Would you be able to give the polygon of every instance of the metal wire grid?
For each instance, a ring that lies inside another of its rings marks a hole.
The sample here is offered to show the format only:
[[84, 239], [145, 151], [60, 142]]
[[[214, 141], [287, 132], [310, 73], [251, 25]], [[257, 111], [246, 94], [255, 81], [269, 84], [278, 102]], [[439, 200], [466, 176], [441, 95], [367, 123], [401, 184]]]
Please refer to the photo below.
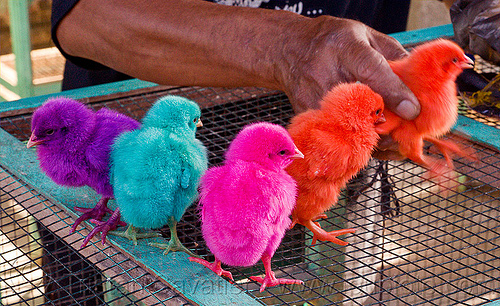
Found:
[[[481, 162], [471, 165], [467, 160], [458, 159], [456, 165], [463, 182], [459, 189], [443, 194], [432, 182], [422, 179], [423, 169], [409, 162], [391, 162], [387, 165], [394, 193], [400, 203], [400, 214], [392, 219], [380, 215], [381, 187], [379, 179], [357, 197], [342, 196], [339, 207], [329, 212], [329, 218], [320, 222], [327, 229], [357, 227], [359, 232], [344, 238], [351, 243], [344, 249], [329, 243], [319, 242], [312, 248], [310, 233], [299, 226], [288, 233], [273, 259], [273, 268], [278, 276], [292, 277], [304, 280], [305, 286], [283, 286], [267, 289], [262, 293], [258, 292], [258, 285], [248, 280], [248, 276], [265, 273], [261, 263], [251, 268], [229, 268], [235, 278], [237, 286], [263, 303], [271, 305], [328, 305], [332, 304], [355, 305], [444, 305], [481, 304], [500, 297], [499, 241], [498, 174], [498, 152], [457, 138], [465, 146], [474, 146]], [[102, 97], [86, 100], [93, 108], [108, 107], [140, 119], [158, 97], [168, 94], [182, 95], [197, 101], [203, 108], [202, 119], [205, 126], [199, 130], [198, 137], [208, 148], [211, 166], [220, 163], [227, 145], [241, 128], [250, 122], [265, 121], [286, 125], [293, 112], [286, 98], [282, 93], [253, 88], [230, 90], [218, 88], [173, 88], [153, 90], [135, 95]], [[178, 227], [181, 240], [198, 254], [211, 259], [200, 232], [197, 213], [194, 208], [188, 210]], [[29, 137], [30, 113], [8, 115], [0, 121], [0, 126], [23, 141]], [[88, 260], [98, 274], [105, 274], [92, 258], [98, 254], [109, 260], [103, 250], [110, 252], [115, 249], [108, 247], [80, 253], [80, 261]], [[373, 161], [356, 186], [365, 185], [377, 175], [378, 163]], [[117, 270], [134, 263], [129, 260], [114, 260], [111, 266]], [[157, 294], [136, 289], [125, 296], [140, 295]], [[61, 228], [67, 229], [73, 220], [69, 219]], [[97, 290], [92, 293], [97, 297], [102, 296]], [[137, 282], [133, 275], [128, 282]], [[167, 238], [169, 231], [162, 231]], [[74, 252], [72, 243], [68, 249]], [[81, 229], [82, 238], [86, 232]]]
[[138, 305], [191, 305], [184, 298], [150, 275], [135, 263], [110, 246], [92, 245], [80, 251], [76, 251], [88, 232], [84, 227], [75, 234], [69, 236], [69, 228], [74, 220], [62, 210], [31, 187], [25, 184], [1, 166], [0, 171], [1, 200], [0, 239], [0, 305]]

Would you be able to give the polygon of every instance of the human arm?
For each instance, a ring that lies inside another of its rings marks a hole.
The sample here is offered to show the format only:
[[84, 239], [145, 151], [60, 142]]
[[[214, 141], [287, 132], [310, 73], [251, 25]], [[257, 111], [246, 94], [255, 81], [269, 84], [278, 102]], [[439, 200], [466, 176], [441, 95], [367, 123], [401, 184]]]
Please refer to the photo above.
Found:
[[[404, 49], [393, 39], [355, 21], [327, 16], [308, 18], [290, 12], [227, 6], [196, 0], [185, 0], [117, 1], [81, 0], [59, 24], [56, 32], [57, 38], [62, 48], [67, 54], [89, 59], [134, 77], [162, 84], [236, 87], [241, 86], [257, 86], [281, 90], [287, 94], [297, 112], [317, 107], [320, 99], [332, 86], [340, 82], [360, 81], [366, 83], [383, 96], [388, 107], [409, 120], [418, 114], [419, 108], [417, 100], [390, 69], [385, 59], [395, 59], [405, 55]], [[411, 101], [403, 106], [399, 103], [404, 100]]]

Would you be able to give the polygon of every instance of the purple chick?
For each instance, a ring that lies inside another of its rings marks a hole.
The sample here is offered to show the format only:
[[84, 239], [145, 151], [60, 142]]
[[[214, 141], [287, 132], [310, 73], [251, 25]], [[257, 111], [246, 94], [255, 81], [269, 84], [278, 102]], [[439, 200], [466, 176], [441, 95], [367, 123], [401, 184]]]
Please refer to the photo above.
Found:
[[[109, 157], [112, 144], [115, 138], [123, 132], [137, 129], [140, 125], [137, 121], [117, 112], [104, 108], [95, 112], [83, 104], [72, 99], [60, 97], [48, 100], [33, 113], [31, 128], [32, 133], [26, 147], [37, 146], [37, 153], [40, 166], [44, 173], [56, 183], [60, 185], [72, 187], [88, 186], [94, 189], [102, 197], [94, 208], [87, 208], [75, 207], [75, 210], [84, 213], [75, 222], [70, 231], [71, 234], [81, 222], [88, 219], [94, 219], [101, 220], [107, 212], [112, 212], [107, 206], [109, 199], [113, 197], [113, 188], [109, 181]], [[124, 221], [119, 225], [125, 225]]]
[[190, 257], [190, 260], [202, 264], [219, 275], [223, 275], [232, 279], [231, 273], [220, 268], [222, 263], [233, 266], [252, 266], [261, 258], [265, 269], [265, 278], [254, 276], [250, 278], [262, 284], [260, 289], [261, 293], [266, 287], [282, 284], [302, 284], [301, 280], [287, 279], [277, 279], [271, 268], [271, 259], [291, 223], [290, 216], [296, 202], [297, 188], [296, 183], [284, 169], [296, 158], [303, 158], [286, 130], [281, 126], [269, 123], [254, 123], [243, 128], [230, 145], [225, 155], [226, 159], [223, 165], [210, 168], [201, 179], [200, 204], [203, 236], [210, 250], [215, 256], [215, 263], [210, 263], [202, 259]]

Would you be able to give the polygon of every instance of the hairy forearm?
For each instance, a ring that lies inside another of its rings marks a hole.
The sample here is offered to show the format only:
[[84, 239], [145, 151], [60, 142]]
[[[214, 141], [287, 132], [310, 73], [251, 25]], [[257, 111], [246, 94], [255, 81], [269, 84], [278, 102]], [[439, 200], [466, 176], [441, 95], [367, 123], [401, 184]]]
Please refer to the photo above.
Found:
[[163, 84], [180, 85], [225, 86], [264, 86], [270, 88], [282, 89], [280, 72], [287, 68], [275, 66], [288, 64], [283, 54], [294, 41], [303, 26], [312, 20], [289, 12], [225, 6], [203, 1], [177, 0], [124, 1], [120, 0], [81, 0], [59, 26], [57, 34], [62, 48], [70, 55], [87, 58], [119, 71], [138, 78]]

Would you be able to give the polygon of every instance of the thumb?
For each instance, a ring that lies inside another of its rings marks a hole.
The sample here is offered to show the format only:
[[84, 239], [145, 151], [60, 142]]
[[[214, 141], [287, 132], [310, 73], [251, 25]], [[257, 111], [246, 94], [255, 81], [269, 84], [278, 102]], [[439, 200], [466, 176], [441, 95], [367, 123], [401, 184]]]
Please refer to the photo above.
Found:
[[384, 100], [386, 107], [404, 119], [411, 120], [418, 116], [420, 109], [420, 105], [416, 97], [410, 90], [391, 69], [384, 55], [374, 48], [364, 48], [355, 54], [353, 60], [347, 62], [350, 67], [346, 67], [357, 80], [370, 86], [373, 90], [381, 95]]

